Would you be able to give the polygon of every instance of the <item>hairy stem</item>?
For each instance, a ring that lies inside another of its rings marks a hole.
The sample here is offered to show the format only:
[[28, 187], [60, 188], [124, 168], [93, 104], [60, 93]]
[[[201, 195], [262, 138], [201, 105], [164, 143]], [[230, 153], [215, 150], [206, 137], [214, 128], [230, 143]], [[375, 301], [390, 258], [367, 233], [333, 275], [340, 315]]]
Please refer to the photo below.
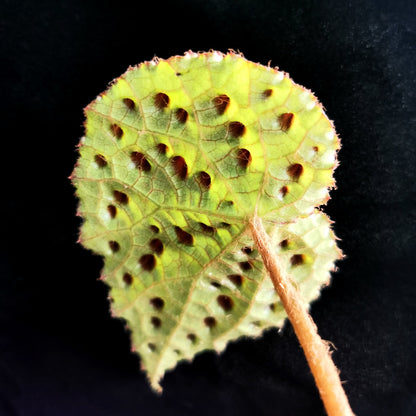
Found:
[[306, 309], [298, 292], [273, 251], [270, 239], [265, 230], [259, 217], [255, 216], [251, 221], [251, 229], [253, 237], [264, 263], [296, 334], [304, 352], [326, 410], [328, 416], [354, 416], [341, 383], [338, 371], [332, 360], [328, 344], [324, 342], [318, 334], [316, 326]]

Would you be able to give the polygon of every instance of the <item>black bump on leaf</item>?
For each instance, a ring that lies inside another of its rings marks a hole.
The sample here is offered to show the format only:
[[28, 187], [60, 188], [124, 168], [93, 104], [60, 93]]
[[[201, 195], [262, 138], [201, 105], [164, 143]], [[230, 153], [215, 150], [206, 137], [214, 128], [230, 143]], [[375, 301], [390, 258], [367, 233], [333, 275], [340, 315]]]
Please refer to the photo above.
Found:
[[292, 266], [297, 266], [303, 264], [305, 261], [305, 256], [302, 254], [295, 254], [290, 258], [290, 262]]
[[151, 322], [154, 327], [155, 328], [157, 329], [161, 327], [162, 323], [161, 319], [158, 317], [155, 316], [151, 317]]
[[244, 169], [247, 169], [252, 160], [252, 158], [250, 152], [246, 149], [239, 149], [237, 153], [237, 161], [239, 166]]
[[209, 190], [211, 185], [211, 179], [210, 175], [206, 172], [204, 171], [202, 171], [198, 173], [196, 177], [197, 181], [201, 187], [205, 190]]
[[129, 286], [133, 283], [133, 278], [131, 274], [129, 273], [124, 273], [123, 278], [124, 283]]
[[222, 94], [214, 98], [213, 103], [214, 101], [214, 105], [219, 115], [220, 115], [224, 114], [229, 105], [230, 101], [230, 99], [226, 94]]
[[279, 245], [280, 245], [280, 247], [284, 249], [288, 247], [289, 243], [289, 240], [287, 239], [285, 239], [281, 241]]
[[111, 219], [115, 218], [115, 217], [117, 213], [117, 208], [113, 205], [108, 205], [107, 208], [107, 210], [109, 214]]
[[232, 298], [226, 295], [219, 295], [217, 298], [217, 302], [222, 309], [227, 312], [231, 310], [232, 309], [234, 304]]
[[155, 268], [156, 264], [156, 259], [154, 255], [152, 254], [144, 254], [139, 260], [139, 262], [144, 271], [151, 271]]
[[167, 145], [163, 143], [159, 143], [156, 147], [158, 151], [158, 153], [165, 155], [167, 152], [168, 147]]
[[232, 274], [227, 276], [230, 281], [237, 286], [241, 286], [243, 282], [243, 276], [239, 274]]
[[216, 319], [214, 317], [210, 316], [205, 318], [204, 319], [204, 323], [207, 327], [212, 328], [216, 325]]
[[150, 249], [155, 253], [155, 254], [160, 255], [162, 254], [164, 250], [164, 246], [161, 240], [157, 238], [156, 239], [152, 239], [149, 244]]
[[238, 138], [244, 135], [246, 128], [244, 124], [238, 121], [232, 121], [234, 122], [230, 122], [228, 127], [231, 137]]
[[152, 225], [149, 227], [152, 232], [156, 234], [160, 232], [159, 228], [157, 226], [153, 225]]
[[112, 252], [115, 253], [119, 251], [120, 250], [120, 246], [118, 242], [116, 241], [109, 241], [109, 246]]
[[252, 261], [247, 261], [243, 262], [239, 262], [239, 267], [240, 265], [241, 270], [246, 271], [250, 271], [254, 268], [253, 267]]
[[188, 117], [188, 112], [182, 108], [178, 108], [175, 113], [176, 118], [178, 121], [179, 122], [183, 124], [187, 121]]
[[184, 230], [177, 226], [175, 226], [175, 232], [177, 236], [179, 243], [189, 246], [193, 245], [194, 239], [192, 235]]
[[123, 102], [125, 105], [129, 110], [133, 110], [135, 108], [135, 104], [133, 100], [129, 98], [125, 98], [124, 97]]
[[292, 113], [282, 113], [278, 118], [279, 123], [282, 131], [285, 132], [290, 128], [293, 122], [294, 116], [294, 114]]
[[159, 297], [155, 297], [151, 299], [150, 298], [150, 303], [153, 307], [155, 310], [159, 311], [163, 310], [165, 303], [163, 299]]
[[168, 95], [164, 93], [160, 92], [156, 94], [154, 98], [154, 103], [156, 107], [160, 110], [164, 109], [164, 108], [168, 107], [170, 100]]
[[116, 124], [112, 124], [110, 127], [114, 136], [118, 139], [121, 139], [124, 133], [124, 132], [121, 127]]
[[298, 181], [304, 170], [302, 165], [298, 163], [294, 163], [296, 164], [292, 164], [287, 168], [287, 172], [293, 181]]
[[199, 226], [200, 226], [202, 231], [207, 234], [213, 235], [216, 231], [215, 227], [210, 226], [205, 224], [201, 222], [200, 221]]
[[185, 160], [182, 156], [176, 156], [171, 159], [171, 163], [174, 169], [175, 173], [180, 179], [185, 180], [187, 176], [188, 172], [188, 167]]
[[134, 164], [137, 169], [147, 172], [151, 170], [151, 166], [149, 162], [146, 158], [144, 154], [140, 152], [134, 151], [135, 152], [131, 152], [130, 156], [131, 160]]
[[127, 204], [129, 200], [128, 196], [124, 193], [120, 191], [116, 190], [114, 190], [113, 193], [113, 195], [116, 201], [120, 204]]
[[253, 250], [251, 247], [245, 246], [247, 247], [244, 247], [241, 249], [243, 253], [244, 253], [248, 255], [252, 254]]
[[105, 167], [108, 164], [104, 156], [100, 154], [96, 154], [94, 158], [95, 163], [101, 168]]

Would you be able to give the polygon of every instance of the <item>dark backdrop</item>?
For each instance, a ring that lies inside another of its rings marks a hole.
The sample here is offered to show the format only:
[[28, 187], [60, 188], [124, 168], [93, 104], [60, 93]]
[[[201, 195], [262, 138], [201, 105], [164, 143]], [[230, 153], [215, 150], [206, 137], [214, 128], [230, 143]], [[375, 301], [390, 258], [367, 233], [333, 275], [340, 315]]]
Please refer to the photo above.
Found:
[[103, 261], [76, 244], [80, 219], [75, 217], [77, 203], [68, 177], [77, 158], [75, 147], [83, 133], [83, 108], [128, 67], [157, 55], [163, 58], [189, 50], [240, 50], [250, 60], [277, 65], [295, 80], [316, 93], [336, 126], [343, 144], [336, 176], [338, 188], [325, 209], [336, 222], [334, 227], [346, 256], [332, 282], [311, 310], [323, 338], [332, 341], [337, 349], [333, 354], [354, 411], [360, 416], [416, 415], [415, 317], [415, 199], [415, 7], [413, 1], [257, 1], [186, 0], [162, 1], [50, 0], [3, 0], [1, 7], [2, 64], [1, 193], [0, 370], [0, 416], [20, 416], [241, 415], [316, 416], [325, 414], [311, 376], [290, 324], [283, 331], [269, 330], [261, 339], [233, 342], [220, 357], [209, 351], [169, 372], [163, 381], [164, 393], [160, 398], [151, 391], [139, 367], [140, 359], [130, 353], [129, 339], [121, 321], [110, 318], [106, 287], [98, 279]]

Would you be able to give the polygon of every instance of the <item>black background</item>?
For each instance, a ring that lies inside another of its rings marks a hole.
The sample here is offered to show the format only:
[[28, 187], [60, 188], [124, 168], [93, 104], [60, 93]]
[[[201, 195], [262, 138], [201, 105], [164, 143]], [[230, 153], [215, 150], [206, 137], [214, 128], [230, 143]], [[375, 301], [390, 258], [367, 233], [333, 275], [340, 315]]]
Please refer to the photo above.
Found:
[[54, 1], [2, 0], [2, 95], [1, 178], [0, 385], [0, 416], [208, 415], [321, 415], [325, 414], [304, 357], [289, 324], [280, 332], [270, 329], [261, 339], [233, 342], [220, 357], [211, 352], [198, 355], [192, 363], [183, 363], [165, 376], [161, 398], [151, 391], [139, 367], [140, 359], [130, 353], [129, 339], [122, 322], [110, 317], [106, 288], [98, 279], [103, 262], [76, 243], [80, 219], [75, 217], [77, 203], [69, 179], [77, 155], [75, 147], [83, 133], [83, 108], [130, 66], [157, 56], [164, 58], [190, 50], [240, 50], [249, 60], [281, 67], [298, 83], [314, 91], [335, 123], [343, 144], [336, 176], [338, 188], [325, 208], [333, 220], [346, 259], [340, 263], [332, 284], [313, 305], [312, 314], [323, 338], [332, 341], [337, 349], [333, 355], [354, 411], [359, 415], [416, 415], [415, 230], [415, 44], [415, 4], [411, 1], [212, 1], [202, 0], [150, 1]]

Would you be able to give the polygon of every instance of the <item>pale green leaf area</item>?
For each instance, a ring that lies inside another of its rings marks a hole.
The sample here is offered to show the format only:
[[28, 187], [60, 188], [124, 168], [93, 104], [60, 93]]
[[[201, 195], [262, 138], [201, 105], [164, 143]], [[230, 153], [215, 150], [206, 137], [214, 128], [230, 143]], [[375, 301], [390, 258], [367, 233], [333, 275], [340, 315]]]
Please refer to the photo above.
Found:
[[212, 52], [196, 54], [191, 52], [165, 60], [157, 59], [130, 68], [86, 108], [85, 136], [81, 140], [79, 148], [80, 155], [73, 177], [80, 203], [79, 212], [84, 219], [80, 239], [83, 245], [104, 257], [103, 280], [111, 287], [112, 315], [125, 319], [131, 332], [132, 349], [140, 355], [142, 365], [154, 389], [161, 390], [159, 383], [165, 372], [184, 359], [191, 360], [197, 353], [207, 349], [223, 350], [229, 341], [245, 336], [259, 336], [266, 328], [282, 326], [286, 316], [250, 235], [249, 221], [255, 213], [262, 218], [279, 256], [308, 304], [319, 296], [322, 286], [328, 284], [335, 262], [340, 256], [328, 218], [315, 208], [329, 200], [328, 189], [334, 186], [333, 174], [339, 142], [333, 126], [314, 95], [292, 81], [286, 73], [248, 61], [239, 54]]

